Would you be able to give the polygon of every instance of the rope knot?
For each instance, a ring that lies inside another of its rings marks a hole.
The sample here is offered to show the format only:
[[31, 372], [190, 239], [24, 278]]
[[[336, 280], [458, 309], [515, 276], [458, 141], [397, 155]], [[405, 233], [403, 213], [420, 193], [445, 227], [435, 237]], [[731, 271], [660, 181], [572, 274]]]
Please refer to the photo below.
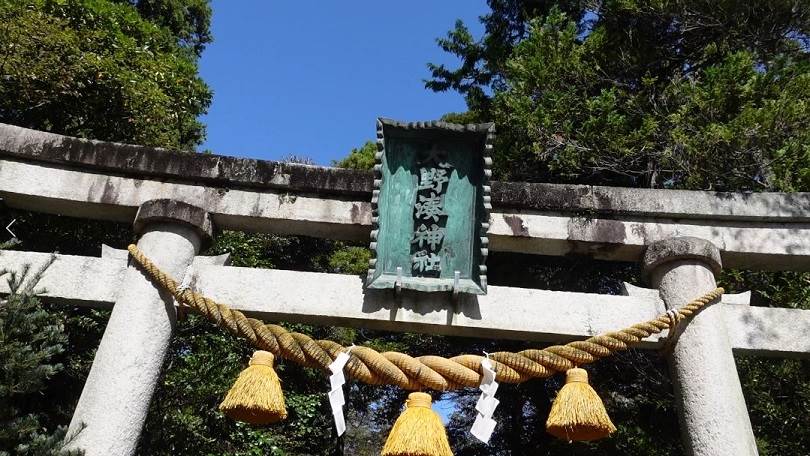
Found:
[[257, 350], [252, 356], [249, 362], [249, 365], [263, 365], [273, 367], [274, 359], [274, 355], [270, 352], [262, 350]]
[[669, 309], [666, 313], [669, 319], [670, 327], [671, 330], [674, 330], [676, 327], [684, 317], [677, 309]]
[[420, 407], [431, 408], [432, 399], [430, 395], [426, 393], [422, 392], [414, 392], [409, 394], [408, 398], [406, 401], [406, 408]]
[[574, 367], [576, 368], [569, 369], [566, 373], [566, 384], [573, 383], [583, 383], [588, 384], [588, 375], [587, 371], [581, 368]]

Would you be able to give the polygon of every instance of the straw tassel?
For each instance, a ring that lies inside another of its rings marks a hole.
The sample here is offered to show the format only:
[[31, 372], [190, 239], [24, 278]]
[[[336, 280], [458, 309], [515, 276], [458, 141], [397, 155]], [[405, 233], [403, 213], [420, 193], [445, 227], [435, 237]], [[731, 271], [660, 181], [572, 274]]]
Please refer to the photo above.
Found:
[[607, 413], [602, 401], [594, 390], [588, 383], [588, 373], [582, 368], [571, 368], [566, 375], [566, 383], [560, 391], [554, 401], [546, 425], [547, 431], [558, 438], [569, 441], [586, 441], [597, 440], [608, 436], [616, 430]]
[[273, 367], [274, 355], [266, 351], [256, 351], [253, 355], [247, 368], [241, 372], [236, 381], [219, 407], [220, 410], [228, 416], [236, 420], [256, 425], [263, 425], [275, 423], [288, 417], [279, 378]]
[[396, 421], [389, 434], [382, 452], [382, 456], [452, 456], [446, 432], [438, 414], [431, 409], [431, 397], [428, 393], [414, 392], [407, 397], [406, 408]]

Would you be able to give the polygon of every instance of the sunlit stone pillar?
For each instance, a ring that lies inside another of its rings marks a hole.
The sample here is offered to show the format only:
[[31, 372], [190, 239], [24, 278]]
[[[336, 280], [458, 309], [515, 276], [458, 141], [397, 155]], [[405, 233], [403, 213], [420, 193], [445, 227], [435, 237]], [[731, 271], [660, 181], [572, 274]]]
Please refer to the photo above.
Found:
[[[69, 427], [68, 438], [75, 435], [67, 444], [67, 448], [84, 450], [87, 456], [121, 456], [134, 454], [170, 341], [176, 320], [174, 303], [171, 295], [157, 288], [134, 263], [130, 261], [121, 288]], [[210, 215], [203, 209], [173, 200], [155, 200], [144, 203], [139, 209], [134, 225], [135, 231], [141, 235], [137, 245], [156, 265], [179, 281], [205, 241], [210, 240], [212, 229]]]
[[[698, 313], [685, 327], [677, 339], [668, 358], [675, 391], [683, 442], [686, 454], [697, 456], [745, 456], [757, 454], [756, 444], [725, 325], [720, 305], [710, 305]], [[710, 242], [697, 238], [682, 237], [668, 239], [651, 244], [644, 254], [644, 269], [654, 287], [658, 289], [661, 297], [668, 309], [680, 307], [716, 287], [715, 274], [719, 273], [722, 267], [719, 250]]]

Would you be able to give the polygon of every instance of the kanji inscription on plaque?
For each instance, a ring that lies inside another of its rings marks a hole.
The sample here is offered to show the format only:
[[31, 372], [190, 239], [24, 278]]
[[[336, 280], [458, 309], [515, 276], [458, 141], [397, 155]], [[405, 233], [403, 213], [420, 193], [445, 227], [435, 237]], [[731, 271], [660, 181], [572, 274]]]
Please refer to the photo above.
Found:
[[404, 288], [427, 292], [436, 291], [456, 291], [461, 293], [486, 294], [486, 268], [487, 244], [486, 231], [488, 227], [490, 161], [489, 154], [495, 131], [491, 124], [460, 125], [437, 122], [404, 123], [386, 119], [378, 119], [378, 149], [375, 170], [375, 188], [372, 203], [374, 211], [371, 248], [376, 256], [371, 262], [367, 284], [368, 288]]

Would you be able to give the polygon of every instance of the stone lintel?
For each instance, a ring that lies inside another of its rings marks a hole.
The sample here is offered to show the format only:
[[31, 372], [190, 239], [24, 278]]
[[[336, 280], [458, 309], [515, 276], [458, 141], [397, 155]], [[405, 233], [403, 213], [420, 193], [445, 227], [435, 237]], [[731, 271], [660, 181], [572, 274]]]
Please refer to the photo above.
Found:
[[[61, 167], [86, 169], [95, 173], [172, 181], [176, 183], [215, 187], [221, 191], [243, 188], [273, 189], [300, 195], [305, 194], [329, 195], [340, 199], [371, 200], [374, 178], [371, 171], [356, 170], [295, 164], [209, 154], [199, 154], [64, 136], [0, 123], [0, 161], [7, 159], [45, 163]], [[789, 223], [805, 223], [810, 221], [810, 193], [732, 193], [701, 191], [626, 188], [560, 184], [492, 181], [491, 186], [492, 205], [495, 211], [518, 210], [588, 214], [630, 215], [640, 217], [665, 217], [683, 219], [737, 220]], [[441, 123], [443, 129], [453, 125]]]
[[[181, 183], [167, 179], [157, 180], [106, 174], [3, 157], [0, 149], [0, 198], [10, 208], [87, 218], [132, 223], [139, 207], [146, 201], [170, 197], [208, 210], [217, 229], [305, 236], [352, 241], [368, 241], [373, 215], [370, 202], [333, 197], [318, 196], [263, 189], [209, 187], [200, 182]], [[810, 223], [757, 222], [750, 220], [717, 220], [692, 222], [688, 219], [632, 216], [573, 216], [569, 214], [527, 211], [499, 212], [491, 213], [489, 233], [489, 251], [547, 255], [585, 255], [601, 260], [638, 262], [643, 256], [644, 249], [654, 241], [681, 236], [692, 236], [708, 240], [722, 249], [723, 266], [759, 270], [810, 270]]]
[[8, 155], [26, 160], [79, 167], [119, 175], [165, 178], [202, 183], [212, 186], [234, 187], [282, 188], [291, 191], [351, 195], [370, 195], [373, 179], [371, 172], [347, 169], [331, 168], [227, 156], [176, 151], [161, 148], [102, 141], [67, 136], [24, 128], [0, 123], [0, 155]]

